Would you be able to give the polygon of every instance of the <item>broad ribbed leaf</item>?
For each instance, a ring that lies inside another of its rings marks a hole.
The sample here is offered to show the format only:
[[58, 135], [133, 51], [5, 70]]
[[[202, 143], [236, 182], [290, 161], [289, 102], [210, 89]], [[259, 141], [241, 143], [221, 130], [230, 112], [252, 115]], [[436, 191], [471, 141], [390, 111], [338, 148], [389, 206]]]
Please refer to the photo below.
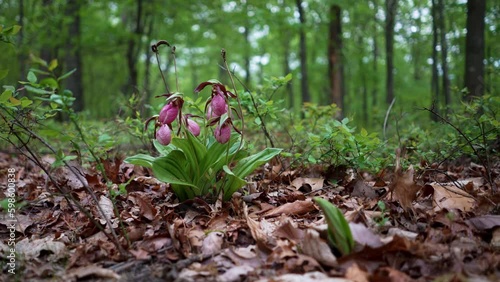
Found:
[[330, 241], [343, 255], [347, 255], [351, 253], [354, 247], [354, 242], [352, 234], [349, 226], [341, 211], [335, 206], [328, 201], [319, 197], [315, 197], [314, 200], [320, 207], [325, 215], [326, 220], [328, 225], [328, 235]]
[[[233, 173], [227, 165], [223, 165], [223, 169], [226, 174], [224, 179], [223, 180], [222, 184], [223, 196], [223, 200], [226, 201], [230, 200], [232, 195], [239, 189], [245, 185], [247, 184], [247, 182]], [[222, 188], [218, 187], [220, 191], [220, 189]]]
[[191, 175], [186, 171], [187, 161], [185, 154], [180, 150], [175, 149], [166, 156], [156, 158], [153, 162], [152, 166], [153, 172], [158, 179], [164, 182], [169, 183], [173, 185], [179, 185], [186, 186], [187, 189], [192, 189], [195, 195], [199, 195], [199, 188], [193, 184]]
[[272, 148], [266, 148], [266, 149], [258, 153], [242, 159], [237, 163], [233, 170], [235, 175], [241, 178], [245, 177], [254, 171], [256, 168], [270, 160], [277, 155], [282, 151], [282, 149]]
[[155, 158], [149, 155], [143, 154], [137, 154], [137, 155], [126, 158], [124, 161], [131, 164], [138, 165], [145, 167], [152, 168], [152, 164], [155, 159]]

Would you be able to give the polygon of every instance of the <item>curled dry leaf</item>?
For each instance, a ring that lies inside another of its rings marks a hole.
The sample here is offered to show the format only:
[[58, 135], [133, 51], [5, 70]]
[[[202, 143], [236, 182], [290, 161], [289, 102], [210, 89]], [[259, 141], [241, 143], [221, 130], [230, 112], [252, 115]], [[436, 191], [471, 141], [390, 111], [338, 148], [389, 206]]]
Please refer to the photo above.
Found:
[[360, 268], [360, 267], [357, 263], [353, 263], [346, 271], [345, 276], [346, 278], [352, 280], [350, 281], [362, 282], [366, 282], [370, 281], [369, 278], [370, 274], [366, 271]]
[[466, 192], [458, 188], [454, 185], [450, 185], [430, 184], [434, 191], [433, 196], [433, 205], [434, 211], [439, 211], [445, 208], [449, 210], [454, 209], [462, 210], [466, 212], [472, 210], [475, 205], [475, 201], [473, 197]]
[[263, 219], [260, 223], [248, 216], [248, 208], [246, 204], [243, 204], [245, 218], [253, 238], [256, 240], [258, 246], [263, 249], [269, 251], [273, 249], [276, 244], [274, 237], [272, 237], [272, 230], [268, 234], [265, 230], [262, 225], [265, 224]]
[[322, 264], [328, 266], [333, 267], [337, 265], [337, 261], [336, 258], [331, 251], [329, 245], [322, 239], [320, 237], [318, 232], [312, 229], [308, 229], [305, 233], [304, 239], [303, 239], [301, 244], [303, 253], [312, 257]]
[[405, 173], [401, 173], [400, 169], [396, 171], [396, 174], [394, 179], [388, 189], [392, 192], [392, 199], [398, 201], [403, 209], [406, 211], [412, 207], [412, 202], [416, 199], [417, 193], [421, 188], [421, 186], [417, 185], [414, 180], [414, 169], [411, 165]]
[[316, 209], [313, 203], [310, 199], [307, 199], [303, 201], [297, 201], [285, 204], [272, 209], [272, 210], [267, 211], [264, 215], [264, 217], [271, 217], [278, 216], [282, 214], [289, 215], [300, 215], [312, 211]]
[[494, 227], [499, 227], [500, 225], [500, 215], [483, 215], [485, 216], [480, 216], [468, 219], [467, 222], [469, 223], [477, 229], [479, 230], [483, 230], [490, 229]]
[[151, 221], [153, 220], [157, 212], [157, 210], [145, 196], [138, 192], [132, 192], [128, 194], [128, 198], [135, 204], [139, 207], [140, 213], [143, 217]]
[[211, 232], [204, 238], [202, 243], [201, 250], [202, 254], [207, 256], [216, 254], [220, 252], [221, 251], [224, 240], [224, 234], [221, 232]]
[[65, 244], [60, 242], [56, 241], [49, 237], [44, 237], [46, 238], [30, 240], [27, 237], [16, 244], [16, 251], [26, 259], [28, 260], [35, 259], [39, 257], [42, 251], [53, 253], [49, 257], [50, 260], [53, 261], [57, 260], [63, 257], [66, 253]]
[[295, 179], [294, 179], [291, 184], [294, 188], [298, 190], [299, 189], [305, 184], [310, 186], [311, 191], [322, 189], [324, 184], [324, 178], [304, 178], [300, 177]]
[[78, 268], [70, 270], [63, 278], [64, 281], [79, 281], [83, 278], [90, 277], [90, 276], [108, 279], [113, 279], [110, 281], [115, 281], [120, 279], [120, 275], [119, 275], [112, 270], [103, 268], [99, 266], [93, 265]]
[[[100, 223], [104, 225], [106, 224], [106, 219], [102, 217], [104, 216], [106, 217], [110, 220], [111, 220], [115, 217], [114, 213], [114, 209], [113, 204], [110, 199], [103, 195], [101, 195], [99, 202], [99, 206], [100, 206], [104, 215], [100, 215], [101, 218], [99, 219]], [[115, 226], [112, 227], [115, 228]]]
[[370, 248], [377, 248], [383, 245], [383, 244], [379, 237], [364, 225], [360, 223], [354, 223], [350, 222], [349, 225], [354, 241], [360, 245], [372, 247]]

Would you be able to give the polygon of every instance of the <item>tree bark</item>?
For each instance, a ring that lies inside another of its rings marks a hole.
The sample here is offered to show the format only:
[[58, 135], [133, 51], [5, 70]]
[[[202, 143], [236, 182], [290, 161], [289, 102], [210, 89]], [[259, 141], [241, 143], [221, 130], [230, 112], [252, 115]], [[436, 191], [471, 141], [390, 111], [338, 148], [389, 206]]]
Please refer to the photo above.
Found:
[[[290, 47], [290, 40], [288, 40], [289, 36], [286, 36], [284, 42], [283, 66], [284, 70], [284, 75], [288, 75], [292, 72], [289, 61], [290, 59], [290, 52], [291, 54]], [[288, 82], [286, 86], [287, 92], [290, 102], [289, 106], [292, 110], [294, 107], [294, 103], [293, 86], [291, 82]], [[288, 30], [284, 30], [285, 34], [290, 35], [290, 33]]]
[[379, 79], [378, 72], [378, 52], [379, 54], [378, 45], [377, 35], [378, 33], [378, 20], [376, 15], [378, 9], [378, 5], [376, 0], [372, 0], [374, 10], [373, 17], [373, 38], [372, 36], [373, 44], [373, 48], [372, 52], [373, 58], [372, 72], [373, 86], [371, 95], [372, 97], [372, 106], [375, 108], [377, 105], [378, 99], [378, 77]]
[[445, 107], [448, 108], [451, 102], [450, 85], [450, 81], [448, 75], [447, 53], [448, 53], [446, 37], [445, 15], [444, 13], [445, 5], [443, 0], [438, 0], [437, 4], [438, 6], [438, 22], [440, 35], [441, 51], [441, 57], [442, 79], [442, 85], [444, 100]]
[[73, 109], [77, 112], [84, 110], [84, 99], [82, 77], [82, 70], [81, 43], [80, 13], [81, 4], [80, 0], [67, 0], [66, 15], [71, 18], [71, 22], [68, 27], [68, 39], [66, 47], [66, 51], [65, 62], [66, 72], [74, 69], [78, 70], [65, 79], [66, 88], [72, 91], [75, 100], [73, 104]]
[[140, 111], [142, 116], [148, 115], [147, 114], [146, 104], [150, 103], [151, 95], [152, 90], [150, 85], [151, 83], [151, 61], [153, 54], [151, 50], [150, 42], [152, 41], [152, 35], [154, 24], [154, 13], [150, 13], [152, 14], [148, 17], [147, 17], [145, 21], [146, 31], [146, 35], [148, 39], [146, 43], [143, 47], [144, 49], [144, 54], [146, 54], [146, 58], [144, 74], [144, 79], [143, 88], [144, 94], [140, 101]]
[[385, 35], [386, 43], [386, 63], [387, 61], [386, 70], [387, 75], [386, 78], [386, 102], [388, 106], [395, 97], [394, 92], [394, 72], [393, 53], [395, 20], [397, 8], [398, 0], [386, 0], [386, 25], [385, 29], [386, 37]]
[[337, 5], [330, 5], [330, 12], [329, 36], [328, 45], [328, 52], [329, 62], [328, 69], [330, 85], [330, 101], [336, 104], [341, 109], [339, 118], [343, 118], [344, 109], [343, 100], [344, 102], [343, 87], [343, 77], [342, 54], [342, 41], [341, 18], [341, 8]]
[[300, 23], [300, 30], [299, 34], [300, 42], [299, 41], [300, 49], [299, 53], [301, 68], [300, 66], [301, 76], [301, 86], [302, 102], [310, 102], [311, 100], [308, 85], [307, 57], [307, 53], [305, 29], [305, 18], [304, 11], [302, 5], [302, 0], [296, 0], [296, 5], [298, 10]]
[[244, 60], [245, 74], [245, 81], [246, 87], [251, 87], [250, 84], [251, 80], [250, 65], [250, 55], [251, 57], [250, 51], [251, 45], [249, 35], [250, 37], [250, 20], [248, 14], [248, 1], [245, 1], [245, 9], [244, 7], [245, 16], [244, 14], [245, 20], [244, 32], [245, 48]]
[[475, 97], [481, 97], [484, 93], [484, 60], [485, 38], [484, 36], [485, 22], [486, 0], [467, 0], [467, 20], [466, 24], [467, 32], [466, 38], [465, 65], [465, 86], [469, 92], [465, 95], [465, 100], [470, 101]]
[[[432, 68], [431, 87], [432, 99], [431, 104], [432, 102], [431, 108], [435, 108], [435, 112], [439, 112], [439, 104], [440, 106], [439, 97], [439, 85], [438, 62], [438, 53], [437, 48], [439, 37], [439, 31], [437, 21], [438, 16], [437, 9], [437, 5], [436, 0], [432, 0], [431, 15], [432, 13], [432, 29], [433, 33], [432, 48]], [[437, 121], [437, 116], [432, 113], [430, 113], [432, 120]]]
[[19, 64], [19, 73], [20, 81], [25, 80], [26, 75], [25, 72], [26, 72], [25, 68], [26, 64], [25, 59], [26, 61], [26, 55], [25, 50], [20, 46], [24, 46], [23, 42], [24, 40], [24, 0], [19, 0], [19, 13], [18, 24], [22, 27], [19, 32], [18, 35], [18, 44], [21, 48], [18, 56]]
[[137, 62], [139, 51], [139, 43], [140, 37], [142, 33], [142, 16], [143, 0], [136, 0], [136, 9], [134, 30], [128, 41], [126, 56], [128, 69], [129, 73], [129, 80], [127, 84], [127, 89], [130, 87], [137, 91], [138, 83], [138, 77]]
[[[44, 34], [46, 38], [40, 38], [44, 40], [40, 52], [40, 58], [47, 62], [51, 62], [49, 61], [57, 58], [57, 50], [59, 46], [55, 46], [59, 43], [55, 43], [50, 42], [50, 44], [45, 40], [48, 38], [55, 38], [51, 31], [55, 29], [51, 27], [46, 29]], [[44, 14], [50, 14], [52, 5], [54, 0], [42, 0], [42, 7]], [[50, 25], [54, 25], [58, 26], [61, 24], [55, 21], [57, 20], [48, 17], [47, 21]]]

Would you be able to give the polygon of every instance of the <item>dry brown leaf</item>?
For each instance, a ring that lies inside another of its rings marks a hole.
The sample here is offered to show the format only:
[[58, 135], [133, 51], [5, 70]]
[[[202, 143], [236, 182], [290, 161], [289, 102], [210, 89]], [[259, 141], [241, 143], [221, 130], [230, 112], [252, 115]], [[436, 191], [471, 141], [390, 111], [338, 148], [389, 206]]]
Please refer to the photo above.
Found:
[[338, 278], [328, 277], [326, 274], [316, 271], [303, 274], [285, 274], [280, 276], [269, 278], [260, 279], [255, 282], [352, 282], [352, 280], [342, 278]]
[[322, 264], [328, 266], [332, 267], [337, 266], [337, 262], [336, 258], [331, 251], [329, 245], [322, 239], [320, 237], [318, 232], [312, 229], [306, 230], [304, 238], [301, 243], [303, 253], [312, 257]]
[[151, 257], [147, 251], [141, 248], [136, 249], [138, 250], [130, 250], [130, 253], [134, 255], [135, 259], [140, 260], [145, 260], [150, 258]]
[[298, 190], [299, 189], [305, 184], [310, 186], [312, 191], [320, 189], [322, 189], [324, 184], [324, 178], [304, 178], [300, 177], [295, 179], [291, 182], [291, 184], [294, 188]]
[[370, 275], [369, 273], [362, 269], [361, 269], [357, 263], [354, 263], [346, 270], [345, 277], [346, 278], [352, 281], [361, 282], [366, 282], [370, 281], [369, 279]]
[[77, 281], [80, 279], [91, 276], [102, 278], [112, 279], [112, 281], [116, 281], [116, 280], [120, 279], [120, 275], [110, 269], [106, 269], [99, 266], [93, 265], [78, 268], [70, 270], [63, 278], [64, 281]]
[[130, 192], [128, 195], [128, 199], [130, 199], [135, 205], [139, 206], [140, 214], [145, 218], [151, 221], [153, 220], [157, 212], [157, 209], [152, 205], [150, 200], [146, 199], [140, 192]]
[[422, 187], [418, 185], [414, 182], [414, 171], [413, 166], [410, 166], [406, 172], [402, 173], [397, 169], [394, 179], [389, 187], [389, 191], [393, 191], [392, 192], [391, 196], [393, 200], [399, 201], [404, 210], [407, 211], [412, 207], [412, 202], [416, 199], [417, 193]]
[[244, 279], [248, 274], [250, 272], [254, 270], [254, 268], [248, 265], [238, 265], [240, 266], [236, 266], [232, 267], [228, 270], [222, 274], [217, 277], [216, 281], [226, 282], [230, 282], [235, 281], [233, 282], [242, 281], [246, 280]]
[[500, 251], [500, 227], [496, 227], [492, 233], [492, 238], [490, 243], [494, 250]]
[[202, 254], [207, 256], [216, 254], [220, 252], [222, 248], [222, 246], [224, 242], [224, 234], [221, 232], [211, 232], [204, 238], [202, 243], [201, 250]]
[[289, 215], [299, 215], [307, 213], [316, 209], [313, 202], [309, 199], [302, 201], [297, 201], [285, 204], [277, 207], [264, 213], [264, 217], [271, 217], [278, 216], [282, 214]]
[[351, 182], [350, 182], [348, 186], [353, 186], [353, 192], [352, 190], [351, 196], [357, 197], [361, 197], [370, 199], [374, 199], [378, 197], [378, 196], [374, 189], [370, 186], [366, 184], [363, 180], [356, 178], [356, 179]]
[[248, 226], [253, 237], [257, 243], [258, 246], [265, 250], [269, 251], [273, 249], [276, 244], [274, 237], [272, 237], [272, 233], [273, 229], [270, 233], [265, 232], [262, 225], [264, 221], [263, 219], [260, 223], [251, 218], [248, 214], [248, 208], [246, 204], [243, 204], [244, 211], [244, 215]]
[[434, 211], [439, 211], [444, 208], [449, 209], [456, 209], [461, 210], [466, 212], [472, 210], [475, 205], [475, 201], [473, 197], [469, 194], [453, 185], [445, 185], [445, 186], [438, 184], [429, 184], [434, 189], [433, 198], [433, 207]]
[[[102, 216], [106, 216], [109, 220], [111, 220], [115, 217], [114, 213], [114, 209], [112, 201], [110, 199], [103, 195], [101, 195], [99, 202], [99, 206], [100, 206], [104, 215], [100, 215], [101, 218], [99, 220], [101, 224], [105, 225], [106, 223], [106, 219], [102, 218]], [[113, 228], [115, 228], [117, 227], [117, 223], [115, 227], [113, 223]]]
[[45, 237], [45, 238], [30, 240], [26, 238], [16, 243], [16, 251], [28, 260], [39, 258], [41, 251], [53, 253], [49, 256], [49, 260], [54, 261], [58, 260], [66, 255], [66, 251], [65, 244], [57, 241], [53, 241], [53, 238], [49, 237]]
[[275, 229], [274, 235], [279, 238], [285, 238], [291, 241], [296, 243], [302, 240], [304, 236], [304, 231], [296, 227], [292, 220], [288, 217], [286, 217], [282, 222], [280, 226]]
[[413, 282], [414, 280], [410, 277], [404, 273], [400, 271], [390, 267], [383, 267], [379, 269], [372, 275], [372, 276], [370, 281], [379, 282]]
[[480, 216], [468, 219], [467, 222], [468, 222], [473, 225], [476, 229], [481, 230], [491, 229], [491, 228], [495, 227], [500, 226], [500, 215], [483, 215], [485, 216]]
[[350, 222], [349, 225], [354, 241], [363, 246], [368, 246], [372, 248], [376, 248], [382, 246], [383, 244], [379, 237], [364, 225], [360, 223], [354, 223]]

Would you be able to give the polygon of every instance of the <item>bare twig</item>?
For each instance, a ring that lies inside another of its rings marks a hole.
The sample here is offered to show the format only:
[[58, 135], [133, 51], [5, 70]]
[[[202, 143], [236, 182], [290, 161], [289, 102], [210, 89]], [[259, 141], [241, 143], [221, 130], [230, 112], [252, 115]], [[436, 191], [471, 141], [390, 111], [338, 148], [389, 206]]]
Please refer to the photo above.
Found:
[[383, 127], [383, 130], [384, 140], [387, 140], [386, 135], [387, 122], [388, 120], [389, 114], [394, 104], [396, 99], [394, 97], [390, 105], [389, 106], [385, 116]]

